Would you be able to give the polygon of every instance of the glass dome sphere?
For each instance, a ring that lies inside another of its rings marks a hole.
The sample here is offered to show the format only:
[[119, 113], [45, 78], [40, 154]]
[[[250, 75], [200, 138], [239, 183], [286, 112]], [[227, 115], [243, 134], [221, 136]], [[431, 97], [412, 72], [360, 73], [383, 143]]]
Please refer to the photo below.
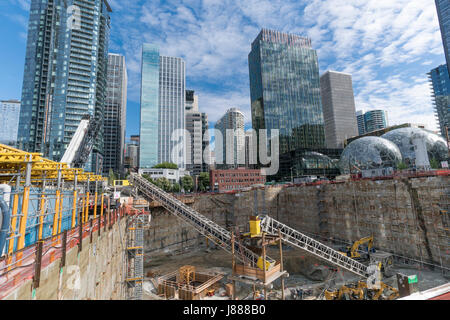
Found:
[[444, 139], [440, 136], [428, 130], [417, 128], [408, 127], [406, 128], [402, 128], [390, 131], [383, 135], [381, 137], [390, 141], [397, 145], [402, 155], [403, 160], [407, 165], [411, 166], [415, 165], [416, 156], [414, 140], [421, 139], [425, 141], [425, 143], [429, 159], [435, 159], [439, 161], [443, 161], [447, 159], [448, 154], [447, 145]]
[[378, 137], [369, 136], [367, 137], [363, 137], [352, 142], [344, 149], [339, 162], [339, 167], [342, 174], [347, 174], [358, 169], [364, 170], [367, 169], [374, 169], [392, 167], [394, 168], [403, 160], [399, 149], [395, 144], [388, 140]]

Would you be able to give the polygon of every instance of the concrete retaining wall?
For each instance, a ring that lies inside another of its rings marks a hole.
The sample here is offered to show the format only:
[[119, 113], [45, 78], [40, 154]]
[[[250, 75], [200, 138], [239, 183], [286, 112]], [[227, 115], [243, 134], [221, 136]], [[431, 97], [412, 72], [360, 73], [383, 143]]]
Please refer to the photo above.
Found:
[[[267, 213], [276, 219], [298, 230], [316, 235], [318, 240], [334, 238], [351, 242], [366, 236], [373, 234], [375, 239], [374, 244], [378, 249], [444, 266], [450, 267], [450, 257], [448, 241], [450, 220], [448, 214], [450, 203], [450, 181], [448, 176], [435, 176], [437, 177], [407, 178], [375, 181], [367, 180], [346, 182], [342, 184], [325, 184], [317, 186], [302, 186], [285, 188], [273, 187], [234, 194], [198, 195], [192, 207], [217, 223], [225, 227], [235, 224], [240, 225], [247, 224], [251, 215]], [[152, 253], [178, 249], [188, 245], [195, 246], [205, 241], [193, 229], [182, 223], [175, 217], [161, 209], [153, 211], [152, 229], [146, 235], [146, 251]]]

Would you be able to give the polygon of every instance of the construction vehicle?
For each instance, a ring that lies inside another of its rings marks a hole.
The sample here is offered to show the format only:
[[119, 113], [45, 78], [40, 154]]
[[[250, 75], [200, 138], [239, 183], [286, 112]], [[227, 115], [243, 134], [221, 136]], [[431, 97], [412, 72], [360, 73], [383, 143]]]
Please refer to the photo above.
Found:
[[366, 294], [364, 289], [360, 287], [355, 287], [347, 286], [343, 285], [339, 290], [330, 291], [332, 290], [325, 290], [325, 296], [326, 300], [362, 300], [364, 299]]
[[215, 295], [215, 289], [210, 289], [206, 291], [206, 296], [211, 297]]
[[[374, 239], [373, 236], [369, 236], [358, 240], [354, 242], [353, 246], [349, 246], [340, 249], [340, 252], [345, 255], [353, 259], [356, 259], [365, 260], [369, 258], [369, 254], [374, 251], [373, 250], [373, 243]], [[367, 243], [367, 249], [364, 251], [368, 252], [361, 255], [359, 247], [366, 243]]]
[[360, 280], [357, 284], [343, 285], [337, 290], [325, 290], [325, 299], [328, 300], [393, 300], [399, 297], [399, 292], [395, 287], [390, 286], [383, 282], [379, 282], [379, 288], [369, 288], [366, 281]]
[[62, 163], [67, 163], [69, 167], [74, 168], [83, 168], [87, 162], [95, 143], [95, 138], [96, 138], [101, 126], [101, 121], [91, 117], [90, 115], [84, 115], [82, 119], [65, 152], [61, 160]]

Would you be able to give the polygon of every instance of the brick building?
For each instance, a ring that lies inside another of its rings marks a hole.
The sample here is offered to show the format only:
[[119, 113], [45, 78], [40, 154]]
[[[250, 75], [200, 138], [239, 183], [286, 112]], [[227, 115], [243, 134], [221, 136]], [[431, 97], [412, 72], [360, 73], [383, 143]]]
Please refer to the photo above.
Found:
[[242, 189], [257, 184], [265, 184], [266, 180], [266, 176], [261, 175], [261, 170], [250, 169], [242, 168], [237, 169], [221, 170], [210, 170], [210, 182], [211, 190], [220, 192], [236, 190]]

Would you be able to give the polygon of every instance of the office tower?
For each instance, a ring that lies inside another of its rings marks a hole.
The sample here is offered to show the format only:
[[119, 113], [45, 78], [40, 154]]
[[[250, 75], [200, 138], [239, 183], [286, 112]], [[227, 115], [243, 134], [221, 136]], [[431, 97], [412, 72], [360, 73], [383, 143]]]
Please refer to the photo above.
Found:
[[[185, 168], [185, 142], [183, 131], [185, 127], [185, 62], [182, 58], [160, 56], [158, 47], [150, 44], [144, 44], [142, 52], [141, 97], [140, 132], [140, 168], [150, 168], [162, 162], [174, 162], [181, 168]], [[177, 132], [181, 134], [175, 136], [171, 136]], [[172, 141], [172, 138], [180, 138], [176, 141]]]
[[432, 89], [432, 98], [441, 133], [442, 137], [447, 137], [447, 130], [450, 126], [450, 79], [448, 70], [446, 65], [442, 65], [428, 72], [429, 79]]
[[447, 0], [435, 0], [438, 16], [441, 32], [446, 60], [447, 64], [446, 66], [450, 74], [450, 55], [449, 51], [450, 41], [450, 2]]
[[[87, 1], [79, 0], [31, 0], [22, 95], [22, 102], [19, 126], [18, 141], [19, 147], [31, 152], [40, 152], [52, 160], [59, 161], [62, 157], [83, 116], [89, 114], [98, 121], [103, 122], [104, 105], [106, 96], [106, 79], [111, 8], [106, 0]], [[87, 170], [99, 173], [103, 155], [103, 127], [102, 125], [89, 161], [86, 166]]]
[[332, 71], [328, 71], [320, 77], [320, 85], [325, 127], [325, 139], [327, 148], [331, 149], [344, 148], [344, 140], [358, 135], [358, 125], [356, 119], [355, 104], [352, 83], [352, 76], [348, 74]]
[[366, 133], [365, 126], [364, 115], [364, 111], [362, 110], [360, 110], [356, 112], [356, 118], [357, 122], [358, 130], [359, 135], [362, 135]]
[[124, 167], [130, 169], [134, 169], [139, 167], [139, 136], [131, 136], [131, 138], [125, 145], [125, 150]]
[[318, 60], [316, 51], [312, 49], [310, 39], [270, 30], [263, 29], [252, 44], [252, 48], [249, 57], [250, 90], [251, 96], [252, 126], [258, 133], [260, 129], [267, 129], [269, 136], [272, 129], [279, 129], [280, 139], [280, 153], [288, 152], [297, 148], [321, 148], [325, 146], [324, 122], [320, 94], [319, 71]]
[[0, 101], [0, 143], [9, 145], [14, 147], [17, 141], [19, 119], [21, 102], [16, 100], [7, 100], [3, 101]]
[[199, 112], [198, 105], [198, 96], [194, 94], [194, 91], [190, 90], [186, 90], [186, 122], [185, 120], [186, 129], [189, 133], [189, 137], [186, 138], [186, 170], [190, 172], [191, 175], [199, 175], [203, 170], [203, 138], [202, 134], [203, 132], [202, 113]]
[[123, 173], [123, 168], [125, 139], [126, 117], [127, 95], [127, 72], [126, 68], [125, 57], [117, 54], [109, 54], [108, 61], [107, 86], [107, 94], [105, 106], [104, 121], [104, 151], [103, 174], [108, 175], [111, 168], [114, 173]]
[[202, 117], [202, 131], [203, 139], [202, 143], [203, 157], [203, 165], [202, 171], [204, 172], [208, 172], [209, 168], [212, 163], [210, 145], [210, 141], [209, 126], [208, 117], [206, 113], [201, 113]]
[[365, 113], [364, 115], [365, 129], [366, 133], [370, 133], [370, 132], [386, 128], [388, 124], [387, 112], [383, 110], [373, 110]]
[[244, 122], [244, 114], [236, 108], [231, 108], [216, 122], [215, 127], [222, 135], [223, 140], [221, 146], [216, 136], [215, 143], [215, 157], [217, 166], [221, 168], [234, 168], [245, 165], [245, 145]]

